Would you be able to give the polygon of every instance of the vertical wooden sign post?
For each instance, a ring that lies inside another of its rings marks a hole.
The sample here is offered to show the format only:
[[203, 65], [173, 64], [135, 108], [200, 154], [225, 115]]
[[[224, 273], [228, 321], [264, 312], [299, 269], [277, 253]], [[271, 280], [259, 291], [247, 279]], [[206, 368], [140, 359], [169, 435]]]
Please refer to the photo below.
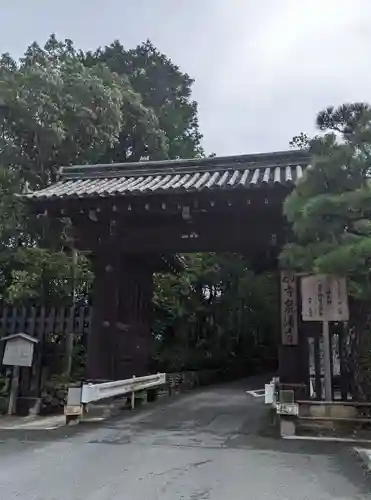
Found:
[[325, 399], [330, 402], [333, 398], [332, 389], [332, 375], [331, 366], [332, 346], [329, 328], [329, 322], [349, 321], [349, 314], [346, 279], [327, 275], [311, 275], [302, 277], [301, 282], [302, 310], [302, 317], [303, 321], [317, 321], [322, 322], [323, 339], [325, 391]]
[[281, 271], [281, 337], [282, 345], [286, 345], [293, 346], [298, 344], [298, 332], [297, 309], [297, 287], [296, 276], [294, 273], [287, 271]]
[[333, 400], [332, 381], [331, 361], [332, 351], [332, 345], [330, 336], [329, 325], [329, 321], [323, 321], [323, 326], [322, 330], [323, 338], [324, 365], [324, 371], [325, 393], [325, 400], [329, 401]]

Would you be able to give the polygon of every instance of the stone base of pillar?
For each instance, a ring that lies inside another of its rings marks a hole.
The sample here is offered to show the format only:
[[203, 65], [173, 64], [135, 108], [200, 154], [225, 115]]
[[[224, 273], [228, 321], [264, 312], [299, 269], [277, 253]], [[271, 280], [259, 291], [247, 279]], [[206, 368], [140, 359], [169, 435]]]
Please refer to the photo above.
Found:
[[294, 419], [281, 417], [280, 420], [280, 433], [281, 437], [290, 437], [295, 435], [296, 433], [296, 427]]

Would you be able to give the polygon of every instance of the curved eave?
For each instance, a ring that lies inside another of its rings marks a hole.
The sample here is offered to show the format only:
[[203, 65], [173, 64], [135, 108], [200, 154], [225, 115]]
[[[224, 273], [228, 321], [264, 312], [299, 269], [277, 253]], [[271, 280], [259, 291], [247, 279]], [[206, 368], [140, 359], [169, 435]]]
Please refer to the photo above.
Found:
[[268, 166], [245, 169], [198, 172], [182, 174], [178, 173], [157, 175], [144, 175], [125, 177], [72, 179], [62, 180], [42, 190], [21, 195], [25, 199], [33, 201], [45, 201], [52, 202], [56, 200], [104, 198], [127, 196], [173, 195], [193, 193], [227, 191], [241, 191], [249, 189], [283, 187], [290, 188], [301, 178], [307, 165], [287, 165], [285, 166]]

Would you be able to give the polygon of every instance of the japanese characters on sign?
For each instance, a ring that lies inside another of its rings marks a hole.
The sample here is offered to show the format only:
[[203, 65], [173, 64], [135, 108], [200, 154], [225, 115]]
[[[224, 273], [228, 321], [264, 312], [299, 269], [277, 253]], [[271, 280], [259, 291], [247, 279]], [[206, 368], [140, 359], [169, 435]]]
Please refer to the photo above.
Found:
[[334, 279], [333, 291], [334, 311], [334, 321], [348, 321], [349, 319], [348, 299], [347, 292], [346, 279]]
[[30, 367], [32, 363], [34, 348], [33, 343], [20, 338], [9, 341], [5, 344], [5, 348], [3, 356], [3, 364], [10, 366], [19, 366]]
[[302, 317], [303, 321], [347, 321], [349, 317], [346, 279], [325, 275], [304, 276], [301, 281], [302, 309]]
[[284, 270], [281, 274], [281, 325], [282, 345], [297, 345], [298, 341], [298, 332], [297, 309], [297, 287], [295, 274]]

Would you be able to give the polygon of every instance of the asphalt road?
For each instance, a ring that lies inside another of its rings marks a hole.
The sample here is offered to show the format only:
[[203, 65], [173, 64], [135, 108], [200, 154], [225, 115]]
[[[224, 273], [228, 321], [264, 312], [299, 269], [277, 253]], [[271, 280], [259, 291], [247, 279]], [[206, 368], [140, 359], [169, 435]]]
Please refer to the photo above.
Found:
[[246, 389], [255, 389], [252, 381], [196, 392], [165, 402], [161, 401], [131, 414], [99, 424], [79, 426], [67, 431], [40, 433], [28, 436], [29, 440], [24, 442], [16, 433], [11, 436], [0, 433], [0, 500], [231, 500], [365, 500], [371, 498], [371, 487], [361, 468], [345, 447], [332, 444], [284, 441], [276, 439], [267, 433], [263, 398], [254, 398], [246, 394]]

